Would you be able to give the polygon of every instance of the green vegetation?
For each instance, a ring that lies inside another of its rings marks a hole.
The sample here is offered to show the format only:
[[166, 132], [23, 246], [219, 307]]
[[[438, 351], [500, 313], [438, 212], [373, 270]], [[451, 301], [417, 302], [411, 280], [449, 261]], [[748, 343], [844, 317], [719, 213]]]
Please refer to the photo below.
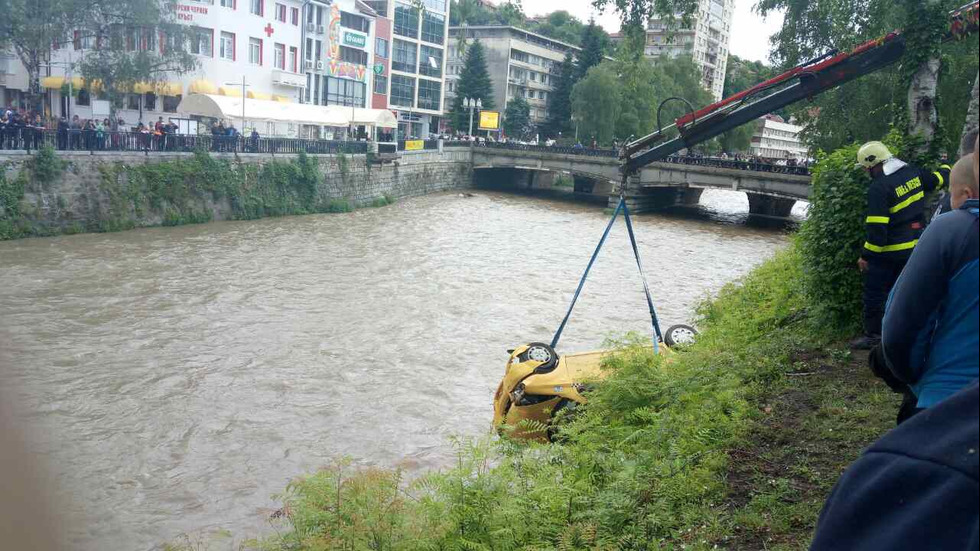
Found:
[[[449, 116], [456, 131], [469, 132], [470, 116], [470, 111], [463, 106], [463, 98], [479, 99], [484, 109], [493, 110], [495, 105], [493, 91], [487, 66], [484, 47], [478, 39], [466, 46], [466, 56], [463, 68], [461, 72], [455, 97]], [[477, 128], [478, 122], [474, 113], [473, 130]]]
[[700, 308], [702, 333], [698, 342], [667, 358], [654, 356], [640, 336], [628, 336], [604, 362], [609, 376], [590, 393], [590, 401], [562, 425], [559, 445], [525, 444], [504, 439], [454, 440], [458, 460], [453, 468], [410, 479], [398, 470], [356, 469], [346, 460], [290, 484], [282, 498], [284, 506], [276, 515], [277, 535], [244, 547], [268, 550], [592, 550], [752, 548], [806, 549], [822, 501], [842, 469], [889, 426], [895, 400], [847, 352], [832, 345], [836, 335], [814, 322], [805, 309], [800, 255], [793, 249], [783, 252]]
[[[24, 200], [25, 192], [47, 189], [61, 178], [66, 165], [49, 149], [44, 149], [24, 164], [18, 175], [12, 179], [5, 171], [0, 171], [0, 240], [67, 233], [120, 231], [146, 225], [172, 226], [212, 221], [217, 209], [230, 210], [230, 218], [239, 220], [300, 214], [350, 212], [357, 206], [349, 197], [354, 197], [360, 184], [351, 173], [351, 159], [339, 154], [337, 162], [340, 181], [328, 186], [323, 182], [317, 160], [302, 153], [292, 160], [274, 160], [261, 165], [240, 163], [212, 157], [206, 152], [198, 151], [191, 157], [156, 163], [135, 164], [107, 163], [98, 166], [101, 174], [97, 191], [84, 207], [93, 214], [86, 227], [67, 218], [62, 222], [43, 223], [32, 203]], [[366, 206], [385, 206], [395, 201], [389, 195], [371, 200]], [[57, 195], [56, 206], [59, 212], [66, 212], [69, 207], [63, 196]]]

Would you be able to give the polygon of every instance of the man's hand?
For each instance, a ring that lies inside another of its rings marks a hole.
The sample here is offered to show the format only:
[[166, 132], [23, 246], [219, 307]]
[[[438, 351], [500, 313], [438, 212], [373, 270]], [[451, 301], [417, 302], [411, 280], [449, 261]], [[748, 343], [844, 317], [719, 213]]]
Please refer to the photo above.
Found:
[[867, 260], [863, 258], [859, 258], [857, 262], [858, 267], [860, 272], [865, 273], [868, 269], [868, 262]]

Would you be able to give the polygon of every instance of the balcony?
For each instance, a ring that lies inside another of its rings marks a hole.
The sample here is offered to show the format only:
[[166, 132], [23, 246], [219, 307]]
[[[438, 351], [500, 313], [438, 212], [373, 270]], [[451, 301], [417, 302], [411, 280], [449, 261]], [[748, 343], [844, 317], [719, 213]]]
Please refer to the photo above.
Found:
[[272, 73], [272, 82], [278, 85], [305, 89], [306, 85], [306, 76], [303, 74], [280, 70], [274, 70]]

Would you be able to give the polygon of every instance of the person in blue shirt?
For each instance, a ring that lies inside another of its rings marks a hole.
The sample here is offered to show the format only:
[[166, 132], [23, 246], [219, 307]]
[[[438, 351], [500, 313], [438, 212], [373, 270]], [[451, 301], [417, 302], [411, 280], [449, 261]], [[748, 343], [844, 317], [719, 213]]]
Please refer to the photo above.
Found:
[[980, 374], [980, 252], [980, 226], [978, 222], [978, 185], [974, 175], [974, 157], [965, 157], [957, 163], [952, 172], [950, 191], [952, 211], [936, 218], [923, 234], [889, 297], [884, 318], [881, 351], [892, 375], [910, 388], [915, 398], [914, 408], [907, 408], [906, 418], [951, 396], [977, 379]]

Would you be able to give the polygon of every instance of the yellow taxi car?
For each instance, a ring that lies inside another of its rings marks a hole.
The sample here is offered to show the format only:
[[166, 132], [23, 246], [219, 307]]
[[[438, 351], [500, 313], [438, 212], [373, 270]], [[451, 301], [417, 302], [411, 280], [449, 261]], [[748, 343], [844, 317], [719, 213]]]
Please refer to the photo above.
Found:
[[[494, 410], [493, 426], [499, 431], [506, 431], [512, 438], [546, 441], [554, 437], [553, 420], [562, 410], [571, 409], [586, 402], [584, 382], [601, 380], [605, 374], [601, 367], [602, 358], [609, 351], [596, 351], [563, 355], [559, 357], [553, 348], [547, 344], [536, 342], [523, 345], [511, 351], [504, 377], [497, 389], [493, 400]], [[666, 346], [660, 346], [661, 354], [669, 353], [669, 346], [689, 342], [695, 338], [697, 331], [688, 326], [678, 325], [670, 328], [665, 335]]]

